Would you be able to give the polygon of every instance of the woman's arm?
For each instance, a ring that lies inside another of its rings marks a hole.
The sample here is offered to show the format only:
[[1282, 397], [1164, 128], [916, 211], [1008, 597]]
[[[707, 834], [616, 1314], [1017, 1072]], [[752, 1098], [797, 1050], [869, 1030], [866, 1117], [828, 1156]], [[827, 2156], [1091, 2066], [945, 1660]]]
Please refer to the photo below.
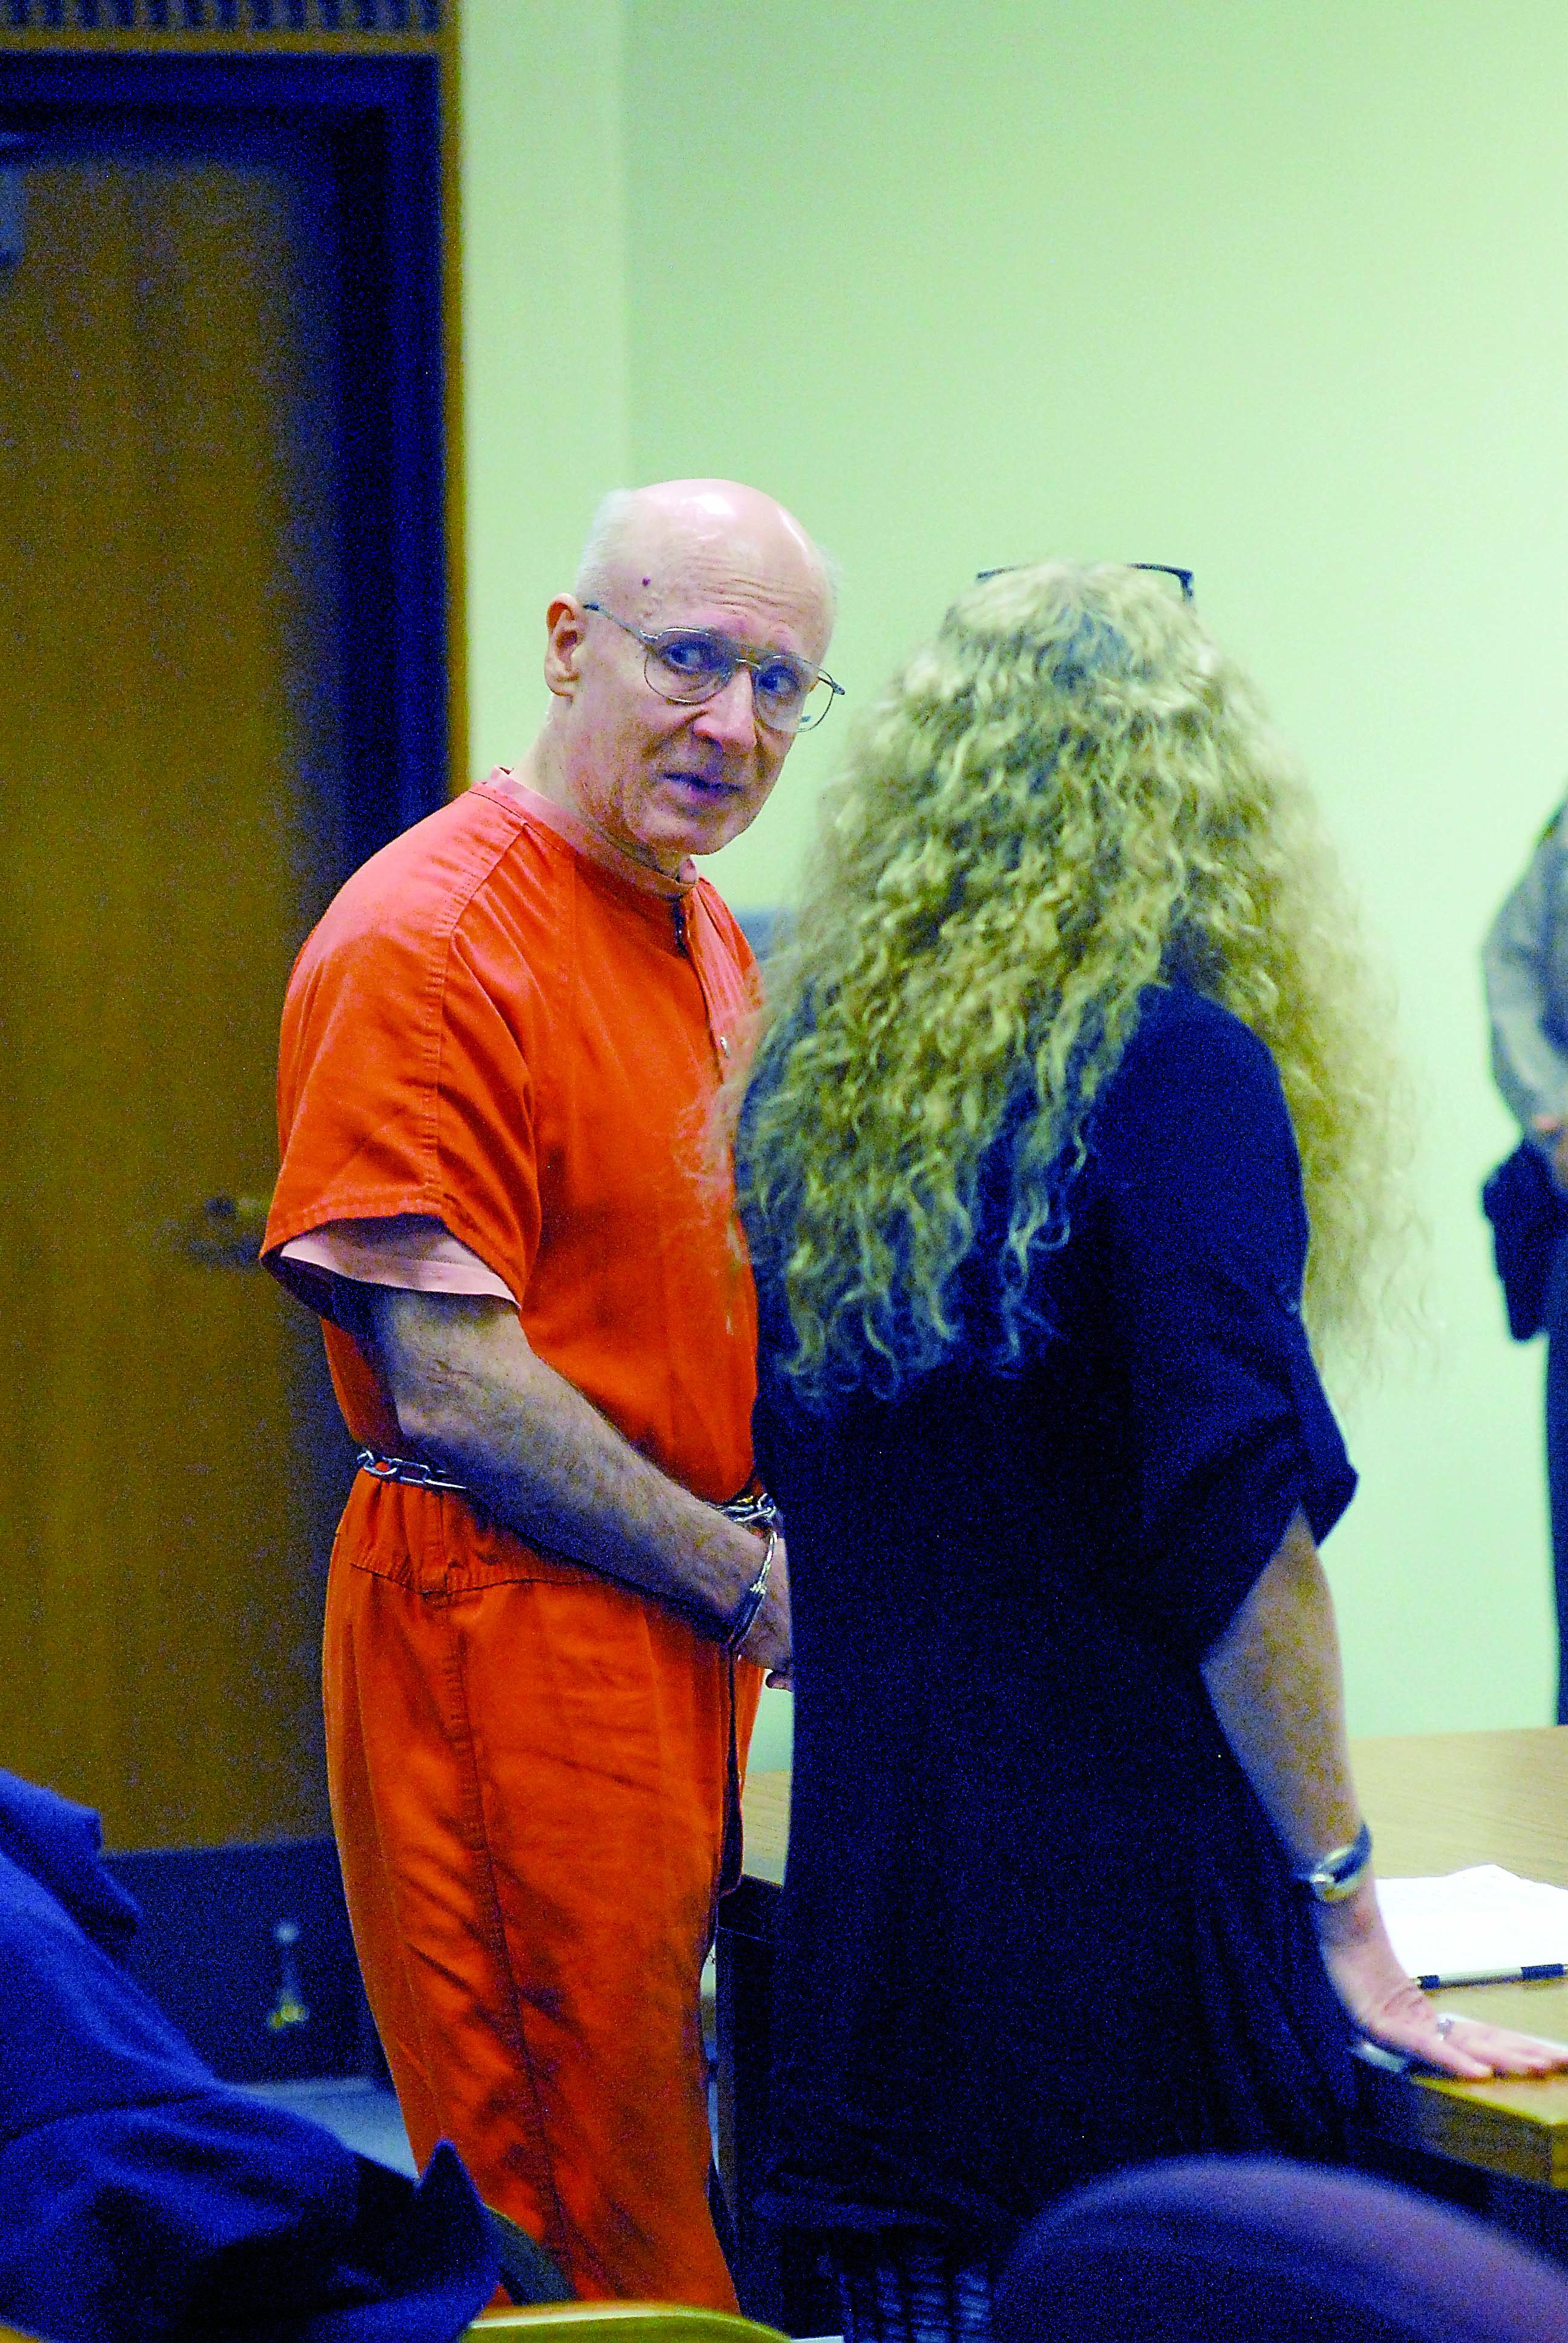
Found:
[[[1324, 1855], [1353, 1841], [1362, 1819], [1350, 1765], [1338, 1641], [1330, 1591], [1308, 1523], [1298, 1511], [1273, 1556], [1201, 1665], [1219, 1725], [1280, 1836], [1293, 1871], [1303, 1872]], [[1568, 2066], [1568, 2049], [1468, 2018], [1440, 2032], [1439, 2013], [1398, 1963], [1380, 1912], [1371, 1872], [1354, 1894], [1339, 1904], [1312, 1904], [1321, 1947], [1331, 1980], [1352, 2021], [1366, 2036], [1461, 2078], [1542, 2072]]]

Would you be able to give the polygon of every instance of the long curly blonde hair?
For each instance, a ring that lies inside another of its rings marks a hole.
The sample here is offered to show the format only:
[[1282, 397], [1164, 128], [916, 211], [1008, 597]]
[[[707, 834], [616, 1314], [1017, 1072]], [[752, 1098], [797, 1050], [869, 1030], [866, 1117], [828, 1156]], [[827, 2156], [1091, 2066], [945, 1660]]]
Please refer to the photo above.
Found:
[[754, 1259], [781, 1277], [795, 1341], [785, 1365], [803, 1403], [818, 1407], [860, 1385], [888, 1397], [950, 1355], [960, 1333], [953, 1281], [973, 1243], [979, 1162], [1027, 1083], [1001, 1285], [1021, 1294], [1032, 1249], [1064, 1242], [1091, 1108], [1127, 1046], [1144, 988], [1181, 976], [1237, 1015], [1271, 1051], [1301, 1151], [1311, 1229], [1305, 1309], [1313, 1333], [1364, 1348], [1380, 1238], [1399, 1221], [1391, 1113], [1401, 1086], [1352, 916], [1312, 804], [1247, 680], [1186, 605], [1138, 568], [1052, 564], [1000, 573], [969, 588], [894, 681], [852, 741], [847, 777], [831, 795], [791, 942], [774, 964], [740, 1120], [739, 1190]]

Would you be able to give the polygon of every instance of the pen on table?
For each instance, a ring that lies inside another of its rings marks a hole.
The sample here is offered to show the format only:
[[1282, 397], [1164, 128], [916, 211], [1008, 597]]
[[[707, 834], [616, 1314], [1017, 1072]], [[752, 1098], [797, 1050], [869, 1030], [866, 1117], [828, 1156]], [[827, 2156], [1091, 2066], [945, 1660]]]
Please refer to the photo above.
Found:
[[1568, 1963], [1551, 1962], [1462, 1972], [1419, 1974], [1413, 1981], [1423, 1990], [1430, 1991], [1462, 1986], [1562, 1979], [1568, 1976]]

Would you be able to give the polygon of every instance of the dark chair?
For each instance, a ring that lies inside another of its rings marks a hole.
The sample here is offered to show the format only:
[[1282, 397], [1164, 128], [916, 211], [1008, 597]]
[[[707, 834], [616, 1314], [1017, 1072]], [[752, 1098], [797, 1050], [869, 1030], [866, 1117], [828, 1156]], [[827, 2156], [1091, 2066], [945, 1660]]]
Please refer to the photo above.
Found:
[[1054, 2205], [1025, 2235], [997, 2288], [992, 2320], [993, 2343], [1568, 2343], [1568, 2274], [1480, 2220], [1404, 2189], [1344, 2171], [1264, 2159], [1200, 2157], [1137, 2167], [1086, 2187]]

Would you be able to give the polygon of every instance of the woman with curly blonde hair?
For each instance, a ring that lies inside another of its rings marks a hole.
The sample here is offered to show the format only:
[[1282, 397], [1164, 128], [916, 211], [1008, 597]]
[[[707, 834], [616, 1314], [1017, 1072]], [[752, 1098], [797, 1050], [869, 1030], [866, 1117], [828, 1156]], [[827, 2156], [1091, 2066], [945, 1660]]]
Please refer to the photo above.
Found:
[[1332, 1609], [1316, 1550], [1355, 1486], [1305, 1328], [1363, 1341], [1370, 1272], [1392, 1210], [1387, 1102], [1396, 1084], [1348, 916], [1307, 799], [1244, 679], [1203, 629], [1180, 574], [1052, 563], [978, 580], [897, 679], [858, 738], [756, 1050], [737, 1151], [762, 1325], [756, 1454], [788, 1523], [794, 1631], [795, 1776], [781, 1939], [773, 2212], [819, 2240], [839, 2279], [847, 2330], [984, 2328], [989, 2277], [1030, 2213], [1070, 2184], [1131, 2160], [1210, 2148], [1340, 2153], [1356, 2030], [1462, 2077], [1560, 2064], [1543, 2045], [1438, 2016], [1397, 1965], [1381, 1919], [1346, 1751]]

